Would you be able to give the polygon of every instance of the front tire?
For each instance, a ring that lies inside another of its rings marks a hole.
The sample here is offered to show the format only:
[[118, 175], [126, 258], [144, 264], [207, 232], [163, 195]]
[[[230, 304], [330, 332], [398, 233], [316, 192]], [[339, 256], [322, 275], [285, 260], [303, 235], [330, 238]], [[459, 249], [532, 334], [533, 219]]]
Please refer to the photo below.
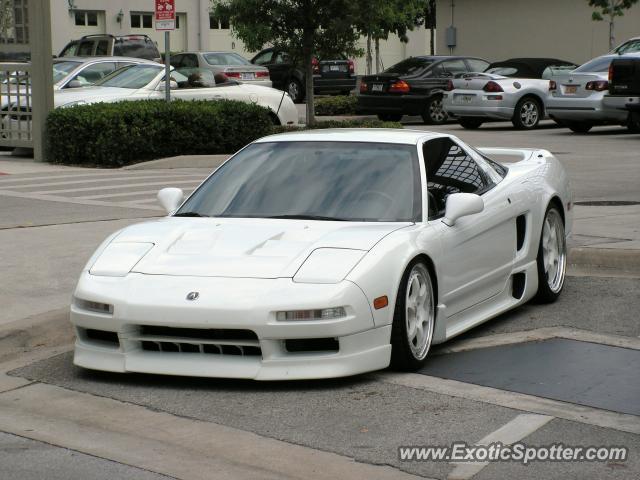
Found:
[[304, 91], [301, 82], [294, 78], [291, 78], [287, 84], [287, 92], [295, 104], [296, 103], [301, 103], [304, 98]]
[[632, 112], [630, 112], [628, 117], [627, 124], [626, 123], [627, 128], [630, 133], [640, 133], [640, 114]]
[[459, 123], [463, 128], [468, 129], [477, 129], [483, 124], [483, 120], [478, 118], [470, 117], [463, 117], [459, 118]]
[[565, 231], [564, 228], [564, 222], [558, 208], [551, 204], [547, 209], [543, 223], [537, 258], [538, 286], [538, 290], [535, 299], [541, 303], [550, 303], [555, 301], [559, 296], [563, 288], [565, 279], [567, 255]]
[[542, 116], [542, 107], [539, 101], [531, 97], [525, 97], [518, 102], [515, 108], [514, 115], [512, 119], [512, 123], [516, 129], [527, 130], [535, 129], [537, 127]]
[[391, 366], [397, 369], [411, 371], [416, 370], [424, 366], [432, 342], [435, 322], [435, 301], [431, 276], [426, 265], [420, 261], [414, 261], [409, 265], [402, 278], [399, 288], [395, 306], [391, 337], [392, 350], [391, 355]]
[[422, 117], [423, 121], [427, 124], [432, 125], [441, 125], [446, 123], [449, 117], [445, 110], [443, 109], [443, 105], [442, 96], [437, 95], [429, 98], [426, 104]]

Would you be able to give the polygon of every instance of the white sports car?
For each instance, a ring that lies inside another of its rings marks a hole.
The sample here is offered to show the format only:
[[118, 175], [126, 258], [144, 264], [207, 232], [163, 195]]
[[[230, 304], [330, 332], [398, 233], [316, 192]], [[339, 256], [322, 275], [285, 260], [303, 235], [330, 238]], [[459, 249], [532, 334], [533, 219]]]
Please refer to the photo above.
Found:
[[[535, 297], [546, 302], [555, 300], [563, 289], [566, 265], [566, 240], [572, 221], [572, 199], [565, 170], [555, 157], [545, 150], [474, 149], [451, 135], [407, 130], [344, 129], [289, 133], [266, 137], [247, 146], [218, 168], [185, 201], [181, 189], [163, 189], [157, 197], [170, 214], [164, 218], [130, 226], [111, 235], [97, 250], [83, 270], [71, 304], [71, 320], [77, 332], [74, 361], [79, 366], [97, 370], [269, 380], [337, 377], [386, 368], [416, 369], [423, 365], [432, 344], [440, 343]], [[504, 166], [489, 157], [516, 156], [520, 160]]]

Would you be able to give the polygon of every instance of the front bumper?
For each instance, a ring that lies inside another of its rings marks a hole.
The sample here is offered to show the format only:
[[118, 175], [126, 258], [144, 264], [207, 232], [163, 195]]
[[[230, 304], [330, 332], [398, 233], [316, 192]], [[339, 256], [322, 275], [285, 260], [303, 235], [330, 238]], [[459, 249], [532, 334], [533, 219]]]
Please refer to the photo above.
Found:
[[421, 115], [424, 111], [425, 105], [428, 97], [424, 95], [412, 95], [390, 94], [381, 93], [383, 94], [358, 94], [357, 99], [356, 113], [367, 115], [376, 114], [390, 114], [413, 115]]
[[[284, 380], [341, 377], [386, 368], [390, 360], [390, 325], [375, 328], [369, 302], [359, 287], [347, 280], [336, 284], [300, 284], [288, 279], [245, 279], [159, 276], [155, 275], [130, 274], [123, 278], [97, 277], [84, 272], [76, 290], [75, 298], [112, 305], [111, 315], [86, 309], [82, 302], [75, 302], [71, 307], [71, 319], [77, 334], [74, 363], [80, 367], [116, 372], [133, 372], [193, 376], [239, 378], [262, 380]], [[207, 340], [183, 334], [203, 330], [253, 332], [256, 341], [251, 354], [242, 353], [233, 340], [208, 342], [217, 344], [206, 350]], [[277, 321], [275, 311], [327, 308], [344, 305], [347, 316], [331, 320]], [[287, 341], [300, 339], [336, 339], [338, 347], [334, 350], [290, 351]], [[158, 327], [177, 334], [149, 335], [146, 329]], [[187, 292], [200, 292], [197, 301], [186, 301]], [[95, 330], [111, 336], [109, 342], [95, 336]], [[149, 350], [149, 344], [163, 346]], [[176, 345], [168, 350], [163, 345]]]
[[613, 110], [631, 110], [630, 106], [636, 106], [640, 105], [640, 96], [618, 96], [606, 95], [603, 100], [603, 104], [605, 108]]

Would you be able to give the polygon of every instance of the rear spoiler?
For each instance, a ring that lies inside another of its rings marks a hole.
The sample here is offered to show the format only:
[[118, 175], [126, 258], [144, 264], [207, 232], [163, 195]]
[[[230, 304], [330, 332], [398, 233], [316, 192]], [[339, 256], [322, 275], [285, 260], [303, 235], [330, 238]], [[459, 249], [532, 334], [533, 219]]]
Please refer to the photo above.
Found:
[[481, 148], [477, 148], [477, 150], [491, 158], [497, 157], [496, 160], [498, 161], [502, 160], [498, 157], [516, 157], [518, 161], [528, 160], [535, 156], [542, 158], [547, 157], [552, 155], [549, 151], [540, 149], [522, 148], [524, 149], [506, 148], [483, 147]]

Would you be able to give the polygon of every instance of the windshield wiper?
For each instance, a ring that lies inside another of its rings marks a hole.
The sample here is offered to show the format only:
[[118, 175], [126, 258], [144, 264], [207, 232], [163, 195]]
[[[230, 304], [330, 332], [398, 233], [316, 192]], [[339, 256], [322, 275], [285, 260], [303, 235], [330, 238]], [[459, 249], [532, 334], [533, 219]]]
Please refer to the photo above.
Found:
[[197, 212], [187, 211], [188, 212], [183, 212], [177, 213], [172, 216], [176, 217], [208, 217], [208, 215], [203, 215]]
[[279, 215], [266, 217], [266, 218], [279, 219], [291, 219], [312, 220], [335, 221], [348, 221], [347, 219], [335, 217], [314, 215], [306, 214], [291, 214], [289, 215]]

